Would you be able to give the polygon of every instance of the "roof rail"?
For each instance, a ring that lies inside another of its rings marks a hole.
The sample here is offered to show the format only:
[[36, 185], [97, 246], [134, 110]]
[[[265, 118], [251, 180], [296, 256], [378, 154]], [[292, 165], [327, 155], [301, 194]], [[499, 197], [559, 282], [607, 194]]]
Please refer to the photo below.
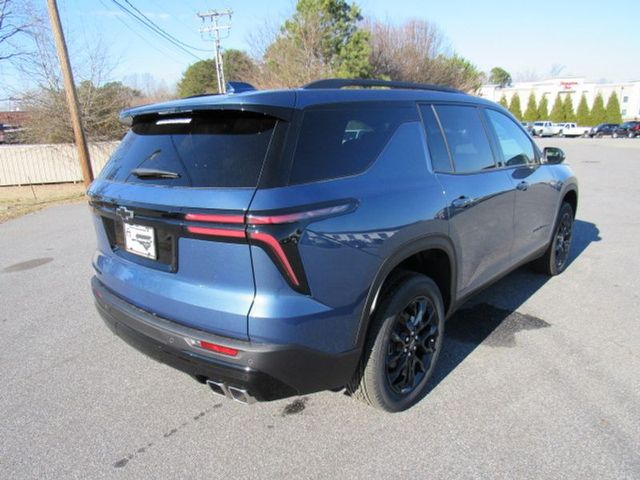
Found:
[[303, 86], [302, 89], [339, 89], [347, 87], [382, 87], [396, 89], [426, 90], [447, 92], [452, 93], [465, 93], [454, 88], [441, 85], [427, 84], [399, 81], [390, 81], [374, 79], [343, 79], [336, 78], [332, 79], [325, 79], [312, 82]]

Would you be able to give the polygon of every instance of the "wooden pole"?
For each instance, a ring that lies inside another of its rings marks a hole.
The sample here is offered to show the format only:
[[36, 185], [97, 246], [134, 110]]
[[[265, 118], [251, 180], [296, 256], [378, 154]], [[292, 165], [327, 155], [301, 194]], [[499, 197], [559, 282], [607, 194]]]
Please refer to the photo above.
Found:
[[[85, 187], [88, 188], [94, 178], [86, 139], [82, 125], [76, 89], [69, 59], [68, 52], [60, 19], [56, 0], [47, 0], [51, 24], [63, 75], [64, 85], [74, 133], [75, 140], [78, 150], [83, 179]], [[51, 119], [52, 122], [57, 119]]]

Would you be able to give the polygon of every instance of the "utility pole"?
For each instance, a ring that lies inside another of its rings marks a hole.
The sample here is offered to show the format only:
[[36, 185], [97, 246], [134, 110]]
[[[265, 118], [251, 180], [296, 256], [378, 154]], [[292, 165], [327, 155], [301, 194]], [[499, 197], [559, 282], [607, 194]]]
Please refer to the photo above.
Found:
[[[213, 10], [214, 11], [202, 12], [197, 14], [202, 21], [202, 26], [199, 30], [204, 39], [214, 41], [214, 50], [218, 88], [218, 92], [223, 95], [226, 91], [226, 83], [224, 73], [224, 69], [221, 45], [221, 40], [228, 37], [231, 26], [230, 24], [233, 11], [229, 9], [219, 11]], [[225, 17], [229, 24], [222, 24], [221, 21], [225, 21]]]
[[78, 150], [84, 185], [87, 189], [94, 178], [89, 153], [83, 128], [80, 114], [77, 95], [67, 49], [56, 0], [47, 0], [50, 19], [63, 75], [64, 85], [76, 143]]

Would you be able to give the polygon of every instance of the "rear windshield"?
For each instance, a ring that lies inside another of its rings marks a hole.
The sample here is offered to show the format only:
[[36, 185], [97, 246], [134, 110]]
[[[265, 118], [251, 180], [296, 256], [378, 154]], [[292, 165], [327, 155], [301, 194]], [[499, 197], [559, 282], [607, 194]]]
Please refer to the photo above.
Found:
[[112, 157], [103, 174], [103, 178], [121, 182], [181, 187], [253, 187], [257, 185], [260, 173], [277, 120], [262, 114], [236, 111], [224, 111], [201, 116], [188, 116], [177, 118], [156, 118], [135, 122]]

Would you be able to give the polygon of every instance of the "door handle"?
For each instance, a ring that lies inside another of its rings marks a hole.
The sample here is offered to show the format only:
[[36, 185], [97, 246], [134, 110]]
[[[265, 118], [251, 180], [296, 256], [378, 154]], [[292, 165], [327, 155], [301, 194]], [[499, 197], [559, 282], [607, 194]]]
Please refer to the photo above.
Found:
[[472, 201], [472, 199], [466, 196], [461, 196], [451, 201], [451, 206], [459, 209], [466, 208], [471, 205]]
[[517, 184], [516, 188], [521, 191], [525, 191], [528, 189], [529, 185], [529, 183], [525, 181], [521, 181], [521, 182]]

